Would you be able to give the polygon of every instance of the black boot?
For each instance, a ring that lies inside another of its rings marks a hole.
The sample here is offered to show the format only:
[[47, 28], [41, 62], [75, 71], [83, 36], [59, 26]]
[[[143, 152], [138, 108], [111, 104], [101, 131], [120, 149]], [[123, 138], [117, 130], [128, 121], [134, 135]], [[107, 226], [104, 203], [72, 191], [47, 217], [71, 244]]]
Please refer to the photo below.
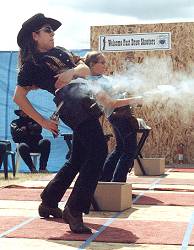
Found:
[[57, 207], [58, 208], [53, 208], [48, 206], [43, 203], [42, 202], [39, 206], [38, 210], [40, 217], [47, 218], [51, 215], [52, 216], [55, 218], [62, 218], [62, 211], [61, 209]]
[[74, 213], [70, 211], [69, 207], [67, 205], [64, 209], [63, 214], [62, 216], [65, 223], [69, 224], [69, 226], [72, 232], [79, 234], [91, 234], [92, 232], [92, 230], [86, 226], [84, 225], [83, 220], [82, 213], [80, 212], [74, 211]]
[[44, 169], [39, 169], [39, 173], [49, 173], [49, 172], [46, 168]]
[[38, 173], [38, 172], [35, 167], [31, 168], [30, 169], [31, 173]]

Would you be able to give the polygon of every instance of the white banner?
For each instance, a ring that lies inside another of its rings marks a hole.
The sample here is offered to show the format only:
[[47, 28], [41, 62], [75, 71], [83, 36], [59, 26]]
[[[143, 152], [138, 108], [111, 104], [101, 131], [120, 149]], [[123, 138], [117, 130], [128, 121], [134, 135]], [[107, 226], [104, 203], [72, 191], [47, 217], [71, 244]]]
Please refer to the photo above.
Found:
[[140, 33], [122, 34], [100, 35], [99, 38], [99, 50], [104, 52], [129, 51], [134, 51], [159, 50], [170, 50], [171, 48], [171, 32], [155, 32], [153, 33]]

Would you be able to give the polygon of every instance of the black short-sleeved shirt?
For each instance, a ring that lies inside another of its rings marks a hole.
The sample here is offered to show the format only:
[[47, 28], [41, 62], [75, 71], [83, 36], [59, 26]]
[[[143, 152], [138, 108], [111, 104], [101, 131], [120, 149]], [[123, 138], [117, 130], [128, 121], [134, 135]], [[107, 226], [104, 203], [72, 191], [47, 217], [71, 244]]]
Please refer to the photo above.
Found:
[[30, 86], [34, 85], [40, 88], [48, 91], [53, 94], [55, 93], [55, 89], [54, 85], [56, 80], [57, 79], [53, 77], [57, 74], [61, 72], [59, 71], [66, 69], [70, 69], [76, 66], [72, 60], [70, 53], [60, 48], [56, 47], [52, 49], [45, 53], [40, 53], [35, 56], [35, 62], [31, 61], [26, 62], [21, 68], [18, 75], [17, 84], [18, 85], [23, 87]]

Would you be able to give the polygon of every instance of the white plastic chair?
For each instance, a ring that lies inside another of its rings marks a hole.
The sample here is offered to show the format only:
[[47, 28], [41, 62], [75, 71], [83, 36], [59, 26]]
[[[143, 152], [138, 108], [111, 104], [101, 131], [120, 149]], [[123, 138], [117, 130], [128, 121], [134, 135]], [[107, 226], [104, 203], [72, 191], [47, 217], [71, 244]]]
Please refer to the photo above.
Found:
[[[16, 167], [16, 172], [18, 172], [20, 163], [21, 157], [19, 153], [18, 147], [19, 145], [19, 143], [16, 143], [16, 165], [15, 163]], [[32, 159], [33, 163], [35, 167], [36, 168], [37, 168], [38, 160], [41, 155], [40, 153], [30, 153], [30, 155]]]

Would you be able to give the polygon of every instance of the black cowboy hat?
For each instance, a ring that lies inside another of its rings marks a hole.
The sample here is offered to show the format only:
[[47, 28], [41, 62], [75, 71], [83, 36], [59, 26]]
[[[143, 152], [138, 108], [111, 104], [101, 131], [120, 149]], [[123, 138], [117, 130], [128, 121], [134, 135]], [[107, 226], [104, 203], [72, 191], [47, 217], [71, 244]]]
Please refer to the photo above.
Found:
[[23, 23], [22, 27], [18, 34], [17, 39], [17, 43], [21, 49], [24, 45], [27, 37], [28, 39], [30, 35], [31, 37], [31, 33], [38, 30], [39, 29], [44, 25], [46, 24], [50, 25], [53, 30], [55, 31], [61, 26], [61, 22], [60, 22], [57, 20], [43, 16], [45, 15], [41, 13], [39, 13], [33, 16]]

